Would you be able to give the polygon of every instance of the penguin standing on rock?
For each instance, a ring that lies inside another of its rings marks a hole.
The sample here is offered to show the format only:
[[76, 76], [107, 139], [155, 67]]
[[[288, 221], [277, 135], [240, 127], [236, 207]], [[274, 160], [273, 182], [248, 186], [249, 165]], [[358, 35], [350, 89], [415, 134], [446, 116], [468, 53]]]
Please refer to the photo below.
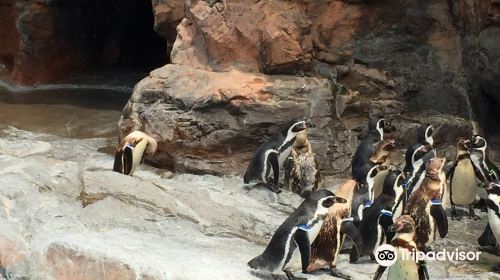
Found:
[[360, 235], [359, 230], [354, 223], [352, 218], [350, 218], [352, 201], [353, 197], [359, 186], [354, 180], [348, 180], [337, 189], [336, 196], [343, 197], [348, 201], [344, 204], [337, 204], [330, 208], [322, 228], [320, 232], [311, 247], [311, 261], [306, 271], [313, 272], [328, 266], [330, 270], [331, 275], [337, 277], [345, 279], [350, 279], [349, 275], [343, 273], [337, 269], [336, 264], [346, 235], [353, 241], [355, 249], [363, 251], [362, 239]]
[[432, 136], [434, 131], [432, 125], [426, 124], [419, 127], [417, 131], [417, 142], [408, 148], [405, 154], [405, 158], [406, 162], [404, 170], [407, 179], [406, 186], [408, 190], [408, 195], [410, 195], [413, 191], [419, 187], [424, 177], [426, 164], [430, 159], [435, 157], [436, 155], [435, 151], [433, 150], [434, 140]]
[[[357, 178], [363, 178], [366, 174], [366, 170], [363, 169], [363, 166], [368, 162], [374, 151], [376, 146], [380, 141], [384, 139], [384, 134], [393, 132], [395, 128], [386, 122], [386, 120], [381, 116], [374, 118], [370, 118], [368, 126], [368, 132], [358, 146], [351, 163], [352, 169], [352, 177], [356, 179]], [[365, 174], [362, 174], [364, 170]]]
[[[436, 232], [439, 232], [440, 237], [443, 238], [447, 235], [448, 229], [448, 223], [445, 211], [440, 202], [443, 190], [446, 185], [446, 176], [444, 171], [444, 167], [446, 162], [446, 158], [432, 158], [426, 168], [426, 173], [420, 187], [411, 195], [407, 205], [406, 205], [404, 214], [412, 217], [416, 225], [416, 233], [415, 240], [418, 250], [425, 252], [429, 251], [429, 247], [436, 238]], [[427, 269], [424, 262], [419, 262], [419, 275], [425, 275], [429, 280]]]
[[473, 165], [471, 161], [468, 147], [469, 141], [464, 139], [459, 139], [457, 146], [457, 154], [456, 159], [449, 172], [450, 182], [449, 191], [449, 195], [452, 209], [451, 214], [451, 220], [455, 219], [460, 220], [455, 209], [455, 205], [469, 206], [469, 218], [480, 219], [474, 212], [473, 206], [476, 196], [476, 180]]
[[[482, 137], [478, 135], [473, 135], [471, 140], [470, 147], [470, 157], [473, 164], [476, 177], [480, 180], [482, 184], [486, 184], [500, 179], [500, 172], [498, 168], [490, 161], [487, 155], [487, 141]], [[496, 246], [497, 240], [493, 234], [490, 225], [488, 224], [478, 240], [481, 249], [492, 247]], [[478, 188], [477, 192], [482, 201], [486, 201], [488, 194], [482, 193], [485, 191]]]
[[[371, 205], [363, 209], [363, 213], [360, 228], [360, 232], [363, 239], [363, 248], [365, 254], [369, 254], [372, 260], [374, 259], [374, 254], [379, 246], [391, 240], [394, 234], [388, 232], [388, 228], [393, 224], [393, 209], [395, 204], [397, 187], [398, 188], [402, 189], [401, 184], [403, 180], [402, 175], [402, 171], [398, 170], [390, 170], [387, 176], [381, 193], [374, 201]], [[360, 256], [357, 255], [357, 250], [351, 250], [350, 261], [352, 263], [356, 261]]]
[[302, 270], [305, 273], [310, 260], [311, 246], [319, 232], [330, 207], [337, 203], [346, 203], [345, 199], [336, 196], [331, 192], [327, 190], [319, 190], [311, 193], [301, 204], [279, 227], [274, 234], [270, 242], [262, 254], [249, 261], [248, 265], [254, 269], [264, 270], [270, 272], [274, 275], [283, 271], [290, 280], [295, 279], [304, 279], [296, 277], [289, 271], [283, 269], [288, 262], [297, 246], [301, 254]]
[[128, 175], [133, 175], [133, 174], [140, 163], [142, 163], [145, 156], [152, 156], [156, 151], [157, 147], [157, 143], [155, 139], [145, 133], [141, 131], [134, 131], [125, 137], [117, 147], [115, 154], [115, 159], [113, 169], [113, 171]]
[[[425, 276], [420, 274], [417, 264], [413, 259], [404, 259], [403, 256], [408, 256], [412, 253], [416, 252], [417, 248], [414, 239], [416, 226], [414, 220], [408, 215], [404, 215], [399, 217], [395, 220], [394, 224], [389, 227], [389, 231], [395, 232], [395, 235], [390, 244], [395, 247], [397, 254], [397, 258], [396, 263], [389, 267], [387, 278], [389, 280], [399, 280], [403, 279], [408, 280], [412, 280], [425, 279]], [[382, 276], [387, 267], [379, 265], [379, 266], [372, 280], [379, 280]]]
[[[279, 172], [282, 167], [284, 162], [288, 157], [290, 153], [297, 134], [301, 131], [305, 130], [308, 127], [313, 127], [313, 125], [303, 120], [292, 120], [277, 133], [264, 142], [257, 150], [251, 160], [247, 168], [243, 178], [245, 184], [249, 184], [250, 182], [259, 181], [265, 184], [271, 191], [279, 193], [282, 190], [276, 185], [279, 177]], [[269, 160], [265, 153], [271, 150], [274, 150], [278, 152], [278, 164], [266, 164]], [[267, 182], [271, 173], [270, 170], [272, 168], [274, 178], [271, 182]]]
[[312, 151], [311, 145], [307, 138], [307, 130], [303, 130], [297, 134], [295, 142], [292, 147], [291, 153], [288, 159], [284, 162], [285, 167], [284, 184], [293, 192], [303, 197], [309, 192], [317, 190], [320, 179], [320, 174], [316, 160], [315, 155]]
[[[488, 222], [494, 236], [495, 236], [496, 240], [500, 240], [500, 181], [496, 181], [489, 184], [486, 190], [488, 197], [486, 201], [486, 205], [488, 210]], [[493, 269], [494, 272], [500, 273], [500, 261]], [[500, 246], [497, 242], [496, 247], [496, 254], [500, 256]]]

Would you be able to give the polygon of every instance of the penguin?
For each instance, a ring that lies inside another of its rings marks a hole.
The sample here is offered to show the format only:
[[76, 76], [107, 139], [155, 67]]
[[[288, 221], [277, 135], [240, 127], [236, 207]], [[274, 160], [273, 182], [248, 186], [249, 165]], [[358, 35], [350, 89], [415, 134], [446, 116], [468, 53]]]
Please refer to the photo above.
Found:
[[417, 188], [423, 178], [423, 174], [425, 173], [425, 163], [431, 158], [435, 156], [435, 151], [433, 150], [434, 140], [432, 136], [434, 131], [432, 125], [424, 124], [419, 127], [417, 131], [417, 143], [413, 144], [406, 150], [405, 155], [405, 166], [404, 171], [407, 178], [407, 187], [409, 190], [409, 195], [416, 188]]
[[380, 141], [384, 139], [384, 133], [392, 133], [395, 129], [381, 116], [373, 118], [370, 118], [367, 133], [358, 146], [351, 163], [352, 171], [352, 178], [362, 178], [366, 175], [363, 174], [363, 167], [373, 154], [375, 147], [378, 143]]
[[[280, 168], [282, 168], [285, 160], [289, 156], [291, 149], [296, 137], [297, 133], [304, 130], [308, 127], [313, 127], [313, 125], [303, 120], [292, 120], [285, 125], [282, 129], [263, 143], [259, 147], [253, 156], [249, 164], [243, 177], [245, 185], [255, 181], [260, 181], [266, 185], [270, 190], [277, 193], [281, 191], [276, 185], [279, 174]], [[266, 165], [267, 159], [265, 152], [270, 150], [270, 149], [278, 151], [278, 166], [270, 165]], [[273, 178], [272, 183], [268, 183], [268, 178], [262, 181], [262, 174], [266, 174], [270, 177], [271, 172], [265, 169], [275, 168], [277, 169], [273, 171], [274, 180]]]
[[[471, 139], [470, 147], [469, 151], [471, 160], [473, 165], [476, 176], [481, 182], [483, 184], [487, 184], [490, 182], [495, 181], [500, 179], [500, 172], [496, 166], [489, 160], [487, 153], [487, 141], [482, 137], [478, 135], [473, 135]], [[497, 242], [495, 237], [492, 232], [491, 227], [487, 224], [484, 231], [478, 239], [478, 242], [481, 247], [489, 247], [496, 246]], [[477, 192], [482, 201], [485, 201], [487, 198], [487, 193], [484, 193], [484, 190], [478, 189]]]
[[[488, 196], [486, 202], [488, 217], [488, 222], [492, 232], [496, 240], [500, 240], [500, 181], [490, 182], [486, 190]], [[500, 271], [500, 262], [493, 267], [493, 271], [499, 273]], [[500, 246], [497, 242], [496, 247], [496, 254], [500, 256]]]
[[486, 183], [498, 180], [500, 180], [500, 171], [489, 159], [487, 155], [487, 144], [486, 140], [482, 137], [478, 135], [474, 135], [471, 140], [470, 149], [470, 157], [472, 162], [475, 169], [476, 175], [480, 181]]
[[355, 180], [348, 180], [337, 189], [336, 196], [345, 198], [347, 202], [344, 204], [336, 204], [330, 208], [324, 223], [317, 237], [311, 247], [311, 261], [307, 269], [308, 272], [313, 272], [329, 265], [331, 275], [337, 277], [350, 280], [350, 276], [339, 271], [336, 267], [337, 260], [346, 235], [351, 239], [358, 250], [362, 251], [363, 246], [361, 237], [358, 229], [354, 224], [352, 218], [350, 218], [351, 212], [351, 205], [354, 194], [359, 186]]
[[[385, 179], [389, 172], [389, 167], [388, 169], [378, 172], [375, 178], [374, 177], [373, 192], [373, 198], [376, 199], [382, 192]], [[386, 151], [387, 155], [385, 158], [385, 161], [380, 164], [386, 166], [390, 167], [391, 166], [390, 157], [390, 153], [395, 147], [395, 140], [391, 139], [387, 139], [388, 142], [386, 146], [384, 146], [384, 150]]]
[[152, 156], [156, 152], [157, 148], [157, 141], [153, 138], [145, 133], [141, 131], [133, 131], [124, 138], [116, 148], [115, 157], [113, 168], [113, 171], [132, 176], [136, 169], [139, 164], [143, 162], [143, 158], [146, 156]]
[[451, 213], [451, 220], [455, 219], [460, 220], [455, 209], [455, 205], [469, 206], [469, 218], [480, 219], [474, 212], [473, 206], [476, 196], [476, 181], [473, 164], [472, 164], [469, 152], [469, 141], [464, 139], [460, 139], [457, 143], [457, 154], [456, 159], [449, 172], [450, 181], [449, 190], [449, 196], [452, 210]]
[[345, 199], [334, 195], [331, 191], [325, 190], [320, 190], [311, 193], [300, 205], [277, 229], [263, 253], [247, 263], [253, 269], [258, 269], [268, 271], [275, 275], [283, 270], [289, 279], [296, 279], [291, 272], [283, 269], [289, 261], [296, 247], [298, 247], [301, 255], [302, 269], [305, 273], [310, 260], [311, 245], [320, 231], [325, 218], [328, 214], [329, 208], [338, 203], [346, 203]]
[[394, 191], [394, 204], [391, 210], [393, 214], [393, 223], [400, 216], [403, 214], [404, 207], [403, 206], [403, 200], [406, 195], [406, 190], [403, 185], [405, 179], [403, 170], [394, 169], [389, 172], [384, 181], [384, 190], [390, 190], [391, 187]]
[[292, 147], [292, 150], [289, 157], [284, 164], [285, 168], [284, 183], [291, 191], [303, 197], [309, 192], [317, 190], [320, 180], [320, 174], [315, 156], [312, 150], [311, 145], [307, 138], [307, 130], [303, 130], [297, 134], [295, 142]]
[[[413, 280], [424, 279], [425, 276], [420, 274], [418, 266], [415, 260], [403, 258], [403, 256], [407, 256], [417, 251], [417, 247], [414, 241], [416, 226], [414, 220], [408, 215], [404, 215], [399, 217], [395, 220], [394, 224], [389, 227], [389, 231], [396, 233], [390, 244], [396, 249], [397, 261], [391, 266], [388, 269], [387, 280]], [[382, 276], [387, 267], [379, 265], [372, 280], [379, 280]]]
[[404, 214], [412, 217], [417, 225], [416, 230], [416, 243], [418, 248], [422, 251], [434, 241], [436, 236], [436, 231], [438, 231], [441, 238], [443, 238], [447, 235], [448, 227], [447, 218], [443, 208], [433, 209], [432, 205], [441, 199], [442, 190], [446, 184], [446, 177], [444, 172], [444, 168], [446, 160], [445, 158], [432, 158], [426, 169], [425, 177], [420, 187], [410, 197], [409, 201], [404, 210]]
[[[425, 177], [420, 186], [411, 196], [404, 210], [404, 214], [412, 217], [416, 224], [415, 237], [415, 242], [419, 251], [428, 252], [430, 246], [436, 238], [437, 231], [442, 239], [447, 236], [448, 230], [448, 223], [446, 214], [440, 202], [443, 191], [446, 186], [446, 176], [444, 170], [446, 159], [437, 157], [430, 160], [426, 168]], [[425, 279], [429, 279], [427, 270], [424, 260], [419, 263], [419, 275], [425, 275]]]
[[[404, 179], [403, 174], [401, 170], [389, 170], [381, 193], [374, 201], [371, 205], [365, 205], [363, 209], [363, 213], [360, 225], [360, 232], [363, 239], [364, 254], [369, 254], [372, 260], [374, 260], [374, 253], [379, 246], [388, 242], [392, 239], [393, 234], [387, 231], [392, 224], [394, 219], [395, 221], [394, 212], [397, 194], [401, 195], [402, 183]], [[351, 250], [350, 263], [355, 262], [360, 256], [356, 255], [357, 250]]]
[[373, 166], [377, 165], [381, 165], [385, 163], [388, 159], [390, 155], [390, 152], [394, 149], [395, 145], [395, 141], [391, 139], [385, 139], [378, 142], [368, 160], [363, 163], [363, 165], [358, 167], [357, 176], [353, 177], [358, 183], [362, 184], [366, 184], [366, 180], [368, 171], [373, 168]]

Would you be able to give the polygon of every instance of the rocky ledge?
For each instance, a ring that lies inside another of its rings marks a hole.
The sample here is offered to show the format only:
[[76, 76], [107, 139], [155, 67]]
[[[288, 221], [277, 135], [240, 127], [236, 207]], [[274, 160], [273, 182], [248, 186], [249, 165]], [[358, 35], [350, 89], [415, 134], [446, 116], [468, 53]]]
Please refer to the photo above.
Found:
[[[253, 273], [245, 263], [260, 253], [276, 228], [300, 202], [298, 197], [287, 192], [277, 195], [262, 189], [243, 189], [240, 177], [223, 177], [188, 175], [174, 175], [166, 171], [142, 165], [134, 177], [126, 176], [110, 171], [113, 160], [112, 156], [99, 152], [100, 148], [114, 144], [107, 139], [78, 140], [28, 132], [10, 127], [0, 127], [0, 254], [0, 278], [15, 279], [207, 279], [258, 279], [267, 277]], [[430, 262], [430, 272], [433, 278], [466, 279], [496, 279], [493, 274], [486, 272], [496, 257], [483, 253], [479, 262], [466, 263]], [[453, 222], [449, 237], [437, 242], [436, 248], [475, 250], [475, 240], [484, 225], [485, 215], [482, 221]], [[349, 273], [356, 279], [370, 279], [377, 266], [366, 259], [355, 265], [348, 264], [346, 256], [341, 256], [338, 267]], [[296, 253], [291, 263], [292, 270], [298, 270], [300, 261]], [[310, 279], [331, 279], [327, 274], [310, 275]]]

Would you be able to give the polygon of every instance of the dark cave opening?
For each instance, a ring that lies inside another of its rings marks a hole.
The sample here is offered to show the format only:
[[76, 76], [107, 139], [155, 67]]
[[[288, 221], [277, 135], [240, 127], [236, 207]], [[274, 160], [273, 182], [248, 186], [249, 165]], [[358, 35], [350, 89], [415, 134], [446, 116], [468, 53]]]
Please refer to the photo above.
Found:
[[481, 125], [484, 130], [485, 135], [489, 137], [500, 138], [500, 122], [496, 116], [500, 110], [500, 101], [496, 99], [492, 96], [483, 92], [481, 96], [482, 100], [480, 105], [478, 109], [479, 112]]
[[66, 44], [68, 49], [74, 52], [72, 60], [76, 61], [75, 70], [91, 68], [135, 69], [141, 71], [149, 71], [165, 64], [169, 63], [169, 55], [167, 51], [167, 40], [159, 36], [154, 30], [154, 15], [151, 1], [143, 0], [122, 1], [118, 0], [82, 0], [64, 1], [53, 1], [53, 8], [56, 24], [56, 33], [61, 44]]

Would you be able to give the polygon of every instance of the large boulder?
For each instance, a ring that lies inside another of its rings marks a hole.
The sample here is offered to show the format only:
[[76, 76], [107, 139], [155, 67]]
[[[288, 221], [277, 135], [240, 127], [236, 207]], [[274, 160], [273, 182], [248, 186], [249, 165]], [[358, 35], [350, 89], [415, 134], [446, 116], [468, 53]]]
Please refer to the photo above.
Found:
[[214, 72], [178, 65], [167, 65], [152, 72], [150, 76], [139, 83], [124, 110], [120, 125], [122, 136], [133, 130], [143, 130], [152, 135], [158, 140], [159, 151], [157, 159], [162, 166], [173, 168], [179, 171], [219, 174], [242, 174], [253, 152], [263, 140], [278, 131], [281, 125], [294, 118], [308, 118], [315, 124], [316, 128], [310, 130], [310, 137], [315, 147], [321, 169], [330, 174], [335, 170], [331, 160], [336, 149], [336, 134], [332, 106], [333, 98], [329, 82], [323, 79], [283, 76], [269, 76], [236, 71], [222, 72]]

